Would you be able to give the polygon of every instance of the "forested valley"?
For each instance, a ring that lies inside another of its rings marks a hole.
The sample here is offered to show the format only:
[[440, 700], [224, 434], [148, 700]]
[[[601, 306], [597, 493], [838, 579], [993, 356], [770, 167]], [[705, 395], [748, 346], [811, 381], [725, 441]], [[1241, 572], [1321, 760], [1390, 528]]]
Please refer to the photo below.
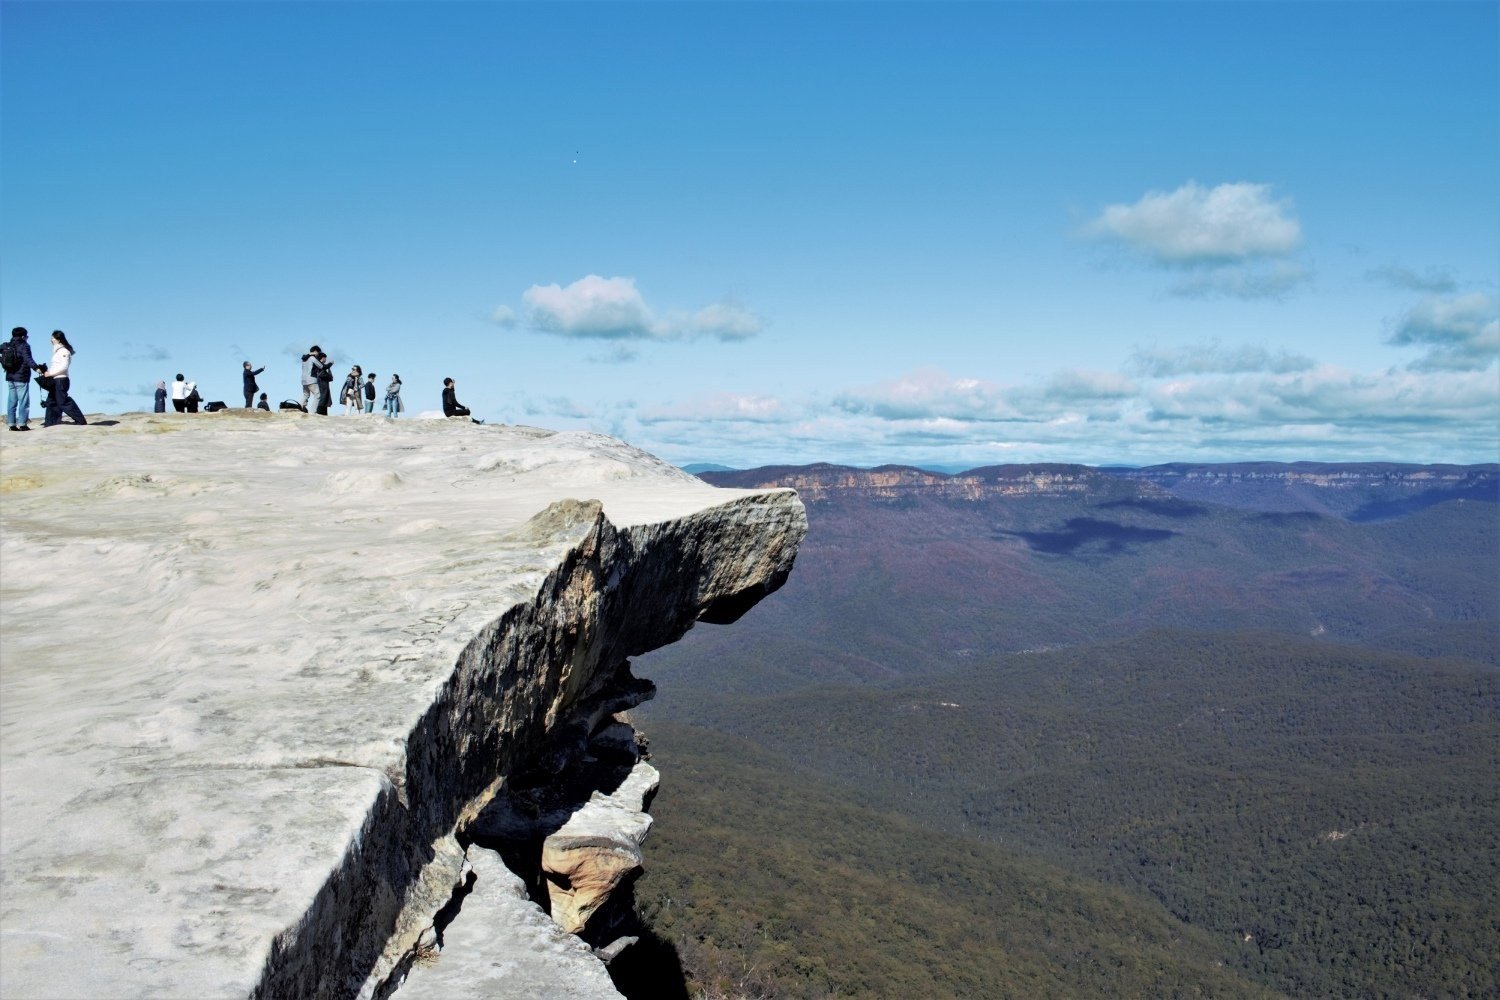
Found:
[[1403, 506], [1372, 490], [1360, 509], [1393, 509], [1398, 516], [1362, 521], [1310, 510], [1263, 510], [1168, 497], [1101, 475], [1081, 494], [964, 500], [853, 490], [809, 504], [810, 535], [789, 584], [729, 630], [705, 626], [636, 665], [661, 693], [637, 714], [664, 775], [644, 876], [636, 886], [648, 944], [621, 979], [629, 994], [727, 997], [924, 996], [1494, 996], [1500, 987], [1500, 670], [1498, 666], [1500, 506], [1473, 493]]

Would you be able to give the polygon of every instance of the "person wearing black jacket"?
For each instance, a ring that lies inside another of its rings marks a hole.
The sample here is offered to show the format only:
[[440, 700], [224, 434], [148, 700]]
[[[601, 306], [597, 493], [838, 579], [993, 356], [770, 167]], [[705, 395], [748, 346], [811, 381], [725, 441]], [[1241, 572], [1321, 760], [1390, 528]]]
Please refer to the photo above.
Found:
[[331, 404], [331, 382], [333, 378], [333, 366], [326, 353], [320, 351], [312, 368], [312, 373], [317, 383], [319, 394], [319, 398], [316, 411], [319, 415], [328, 415]]
[[265, 370], [264, 366], [252, 371], [250, 362], [246, 361], [243, 365], [243, 390], [246, 409], [253, 408], [255, 395], [260, 391], [256, 380], [256, 376]]
[[12, 330], [10, 342], [5, 345], [5, 377], [7, 385], [7, 422], [10, 431], [29, 431], [30, 382], [32, 370], [38, 367], [31, 352], [26, 327], [17, 327]]
[[472, 417], [471, 411], [456, 400], [456, 387], [453, 378], [445, 378], [442, 399], [443, 412], [446, 417], [469, 417], [476, 425], [484, 421]]

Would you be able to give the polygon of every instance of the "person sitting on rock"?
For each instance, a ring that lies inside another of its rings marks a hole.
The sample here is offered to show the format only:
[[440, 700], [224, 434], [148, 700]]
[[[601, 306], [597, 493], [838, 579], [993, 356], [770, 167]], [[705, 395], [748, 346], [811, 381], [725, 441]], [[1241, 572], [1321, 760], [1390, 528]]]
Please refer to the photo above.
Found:
[[471, 411], [456, 400], [456, 386], [453, 378], [445, 378], [442, 394], [443, 413], [447, 417], [469, 417], [474, 423], [479, 424], [484, 422], [471, 416]]

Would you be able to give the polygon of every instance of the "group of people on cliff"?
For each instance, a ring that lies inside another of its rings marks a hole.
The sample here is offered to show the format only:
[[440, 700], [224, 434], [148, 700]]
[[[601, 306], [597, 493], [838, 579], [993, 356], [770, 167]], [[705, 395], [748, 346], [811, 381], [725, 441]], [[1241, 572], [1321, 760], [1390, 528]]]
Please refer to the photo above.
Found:
[[[7, 424], [10, 431], [30, 431], [30, 385], [34, 376], [39, 389], [47, 393], [44, 404], [44, 426], [55, 426], [67, 418], [77, 425], [88, 421], [70, 394], [72, 360], [75, 352], [64, 331], [54, 330], [51, 339], [52, 353], [49, 365], [35, 362], [27, 329], [16, 326], [0, 349], [7, 387]], [[301, 402], [286, 399], [279, 408], [327, 415], [333, 406], [334, 363], [317, 344], [301, 357]], [[197, 413], [201, 408], [211, 411], [226, 408], [222, 401], [204, 403], [196, 382], [179, 372], [169, 386], [165, 379], [157, 382], [154, 395], [154, 412], [166, 413], [168, 400], [176, 413]], [[345, 377], [338, 397], [346, 415], [373, 414], [380, 394], [376, 372], [365, 373], [355, 364]], [[256, 378], [266, 370], [245, 361], [242, 366], [243, 408], [272, 409]], [[441, 397], [444, 416], [469, 418], [476, 423], [484, 423], [456, 399], [456, 382], [445, 377]], [[405, 410], [402, 398], [402, 379], [394, 374], [383, 389], [383, 413], [393, 419]]]
[[[334, 378], [334, 367], [326, 353], [315, 343], [301, 358], [301, 375], [302, 397], [300, 405], [292, 404], [306, 413], [311, 405], [314, 412], [326, 416], [333, 405], [331, 386]], [[345, 408], [345, 415], [373, 414], [378, 393], [376, 372], [365, 373], [356, 363], [344, 378], [338, 400]], [[387, 417], [396, 418], [404, 409], [401, 395], [402, 381], [399, 374], [393, 375], [384, 392], [383, 412]], [[476, 423], [484, 422], [471, 416], [469, 409], [456, 401], [454, 379], [445, 377], [442, 398], [444, 416], [469, 416]], [[247, 405], [254, 383], [250, 365], [245, 362]]]
[[44, 427], [60, 424], [65, 416], [76, 424], [87, 424], [84, 414], [70, 395], [72, 358], [75, 352], [63, 330], [53, 330], [51, 337], [52, 354], [49, 364], [38, 364], [32, 353], [27, 328], [14, 327], [9, 340], [0, 346], [0, 365], [4, 370], [7, 387], [7, 425], [11, 432], [30, 431], [30, 386], [34, 374], [38, 388], [47, 393], [44, 405]]

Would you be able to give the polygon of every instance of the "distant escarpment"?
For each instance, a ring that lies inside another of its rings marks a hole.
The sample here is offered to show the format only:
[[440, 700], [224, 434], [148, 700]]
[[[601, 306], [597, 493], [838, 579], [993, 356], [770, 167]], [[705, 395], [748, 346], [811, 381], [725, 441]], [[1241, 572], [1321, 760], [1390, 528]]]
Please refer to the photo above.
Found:
[[1361, 521], [1391, 519], [1449, 499], [1500, 501], [1500, 464], [1458, 465], [1419, 465], [1388, 463], [1257, 463], [1173, 464], [1136, 468], [1049, 464], [989, 466], [951, 474], [895, 465], [864, 469], [827, 464], [764, 467], [750, 470], [702, 472], [700, 477], [716, 485], [746, 488], [793, 487], [809, 502], [818, 503], [840, 495], [895, 502], [917, 496], [974, 501], [998, 497], [1170, 497], [1269, 512], [1311, 511]]
[[6, 627], [0, 635], [5, 778], [0, 806], [5, 884], [0, 990], [6, 997], [165, 995], [307, 997], [616, 996], [603, 964], [629, 945], [629, 902], [657, 775], [620, 713], [652, 696], [654, 685], [631, 674], [631, 658], [676, 640], [697, 622], [730, 623], [786, 580], [807, 522], [795, 493], [716, 490], [604, 436], [449, 423], [237, 413], [122, 417], [36, 442], [5, 442], [0, 570]]

